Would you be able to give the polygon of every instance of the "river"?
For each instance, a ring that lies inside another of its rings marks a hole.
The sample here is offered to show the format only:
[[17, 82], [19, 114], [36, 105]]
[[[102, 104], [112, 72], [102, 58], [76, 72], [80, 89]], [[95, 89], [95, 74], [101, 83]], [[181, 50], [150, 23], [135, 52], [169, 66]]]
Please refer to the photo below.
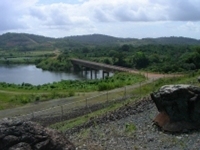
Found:
[[[39, 68], [38, 68], [34, 65], [0, 65], [0, 82], [12, 83], [16, 84], [29, 83], [33, 85], [40, 85], [48, 83], [57, 82], [63, 80], [76, 80], [91, 79], [91, 77], [90, 73], [80, 72], [71, 72], [65, 73], [67, 72], [61, 72], [45, 71]], [[102, 78], [102, 74], [101, 71], [98, 71], [96, 78]], [[94, 77], [96, 75], [93, 75], [93, 79]]]

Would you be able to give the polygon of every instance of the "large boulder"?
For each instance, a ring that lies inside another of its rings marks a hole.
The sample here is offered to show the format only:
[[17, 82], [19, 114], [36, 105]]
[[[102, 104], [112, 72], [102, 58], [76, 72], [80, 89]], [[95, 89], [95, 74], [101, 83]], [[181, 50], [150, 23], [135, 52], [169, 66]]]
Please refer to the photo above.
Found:
[[199, 129], [200, 127], [200, 88], [195, 86], [179, 84], [180, 85], [168, 85], [161, 87], [158, 91], [151, 94], [151, 97], [160, 113], [158, 114], [154, 120], [155, 124], [156, 124], [164, 130], [166, 131], [173, 132], [179, 132], [187, 130], [195, 129]]
[[36, 123], [30, 122], [26, 122], [18, 120], [4, 119], [0, 121], [0, 150], [75, 150], [75, 146], [70, 142], [60, 133], [52, 129], [46, 128], [43, 127]]

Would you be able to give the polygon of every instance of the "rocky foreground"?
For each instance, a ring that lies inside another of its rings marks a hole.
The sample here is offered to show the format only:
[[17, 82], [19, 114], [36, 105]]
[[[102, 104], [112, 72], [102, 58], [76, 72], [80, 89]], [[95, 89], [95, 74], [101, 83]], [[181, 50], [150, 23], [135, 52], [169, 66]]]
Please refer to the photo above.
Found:
[[31, 122], [27, 122], [19, 120], [4, 119], [0, 121], [0, 150], [75, 150], [75, 146], [70, 142], [67, 139], [67, 138], [60, 133], [54, 130], [47, 128], [45, 128], [36, 123]]
[[[180, 150], [200, 150], [200, 133], [199, 128], [200, 112], [199, 114], [200, 106], [200, 89], [195, 87], [180, 85], [176, 86], [164, 86], [159, 91], [148, 97], [133, 103], [124, 104], [124, 106], [119, 109], [98, 117], [92, 118], [86, 123], [66, 131], [65, 136], [57, 131], [47, 128], [45, 128], [33, 122], [26, 122], [15, 120], [15, 121], [7, 119], [0, 121], [0, 150], [12, 150], [16, 149], [23, 150], [65, 150], [75, 150], [73, 149], [82, 150], [132, 150], [136, 149], [147, 150], [163, 150], [167, 149]], [[190, 126], [179, 123], [182, 121], [193, 126]], [[171, 125], [173, 125], [173, 130], [171, 130]], [[165, 124], [162, 126], [163, 120]], [[162, 118], [164, 113], [164, 119]]]
[[100, 118], [97, 118], [95, 122], [98, 120], [102, 122], [101, 124], [97, 124], [89, 122], [84, 125], [89, 127], [87, 129], [83, 129], [79, 132], [73, 132], [77, 130], [77, 129], [72, 132], [67, 131], [67, 136], [69, 136], [69, 140], [73, 142], [76, 146], [78, 150], [132, 150], [136, 149], [156, 150], [163, 150], [167, 149], [180, 150], [200, 150], [200, 132], [195, 130], [191, 131], [186, 131], [183, 133], [178, 133], [174, 134], [166, 133], [162, 131], [156, 126], [152, 122], [156, 115], [159, 113], [154, 103], [150, 100], [143, 100], [135, 105], [131, 105], [125, 106], [117, 111], [107, 115]]

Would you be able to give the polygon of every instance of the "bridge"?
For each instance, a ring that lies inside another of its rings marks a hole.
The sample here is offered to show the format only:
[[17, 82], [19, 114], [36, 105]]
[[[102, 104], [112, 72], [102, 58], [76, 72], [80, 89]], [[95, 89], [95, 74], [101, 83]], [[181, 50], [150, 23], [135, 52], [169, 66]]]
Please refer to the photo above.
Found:
[[73, 64], [85, 67], [90, 68], [97, 70], [102, 70], [108, 72], [132, 72], [133, 70], [128, 68], [117, 66], [111, 65], [100, 63], [89, 61], [84, 60], [80, 59], [78, 59], [72, 58], [74, 59], [71, 59], [72, 64]]
[[[95, 62], [91, 61], [84, 60], [80, 59], [72, 58], [71, 61], [75, 68], [76, 66], [76, 65], [95, 70], [103, 70], [103, 79], [105, 76], [104, 74], [107, 74], [109, 77], [109, 72], [127, 72], [137, 74], [142, 74], [147, 78], [152, 79], [156, 79], [164, 77], [172, 77], [179, 76], [181, 75], [171, 74], [161, 74], [155, 73], [143, 72], [129, 68], [127, 68], [119, 66], [112, 65], [100, 63]], [[91, 78], [92, 76], [92, 70], [91, 72]]]
[[[96, 70], [103, 70], [102, 75], [104, 79], [106, 73], [107, 76], [109, 76], [109, 72], [132, 72], [133, 70], [128, 68], [117, 66], [111, 65], [100, 63], [90, 61], [79, 59], [72, 58], [71, 61], [74, 66], [75, 69], [76, 67], [76, 65], [81, 66], [86, 68], [87, 71], [89, 67], [90, 71], [91, 70], [95, 70], [95, 77], [96, 75]], [[91, 79], [92, 77], [92, 71], [91, 72]]]

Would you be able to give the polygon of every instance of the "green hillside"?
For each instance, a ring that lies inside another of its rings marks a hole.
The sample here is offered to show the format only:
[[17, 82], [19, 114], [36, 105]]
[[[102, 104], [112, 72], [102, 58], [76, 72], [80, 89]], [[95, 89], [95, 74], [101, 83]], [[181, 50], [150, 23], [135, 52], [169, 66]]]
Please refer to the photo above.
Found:
[[156, 45], [162, 44], [160, 45], [200, 45], [200, 40], [190, 38], [182, 37], [171, 37], [149, 38], [138, 39], [134, 38], [122, 38], [99, 34], [83, 35], [75, 36], [71, 36], [60, 38], [52, 38], [38, 35], [22, 33], [5, 33], [7, 34], [0, 35], [0, 50], [18, 50], [23, 51], [36, 50], [53, 49], [53, 47], [60, 48], [60, 49], [69, 48], [81, 48], [84, 46], [109, 46], [113, 45], [117, 46], [125, 44], [129, 44], [135, 46], [147, 45], [151, 44]]
[[46, 49], [44, 48], [49, 48], [51, 47], [53, 42], [55, 42], [55, 39], [42, 36], [35, 35], [31, 34], [19, 33], [7, 33], [0, 36], [0, 49], [5, 50], [17, 50], [24, 51], [35, 50], [39, 48]]

